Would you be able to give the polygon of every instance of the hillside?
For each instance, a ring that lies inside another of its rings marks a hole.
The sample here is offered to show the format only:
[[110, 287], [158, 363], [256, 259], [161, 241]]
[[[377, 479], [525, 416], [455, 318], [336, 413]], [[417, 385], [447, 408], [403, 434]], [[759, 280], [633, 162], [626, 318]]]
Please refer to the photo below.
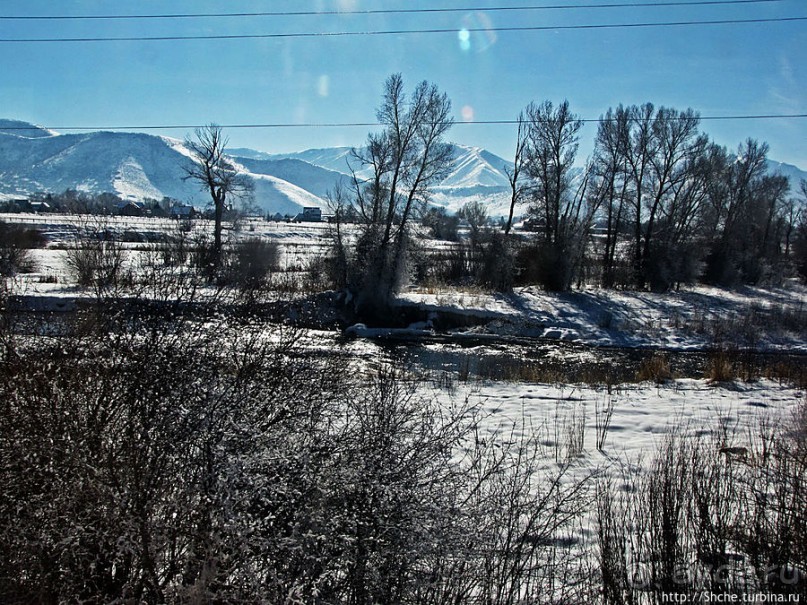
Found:
[[[185, 168], [192, 159], [182, 140], [147, 134], [116, 132], [94, 132], [78, 134], [61, 134], [16, 120], [0, 120], [0, 198], [23, 197], [39, 192], [61, 192], [69, 188], [92, 193], [112, 192], [125, 199], [138, 200], [146, 198], [160, 199], [167, 196], [202, 208], [209, 204], [206, 195], [193, 181], [185, 180]], [[296, 214], [305, 206], [327, 207], [326, 196], [340, 185], [350, 187], [354, 171], [359, 179], [370, 177], [369, 172], [358, 163], [349, 147], [311, 149], [289, 154], [271, 154], [246, 148], [232, 148], [227, 151], [255, 184], [254, 201], [264, 213]], [[453, 144], [454, 169], [433, 189], [432, 203], [454, 213], [470, 200], [486, 204], [490, 216], [507, 215], [510, 194], [507, 173], [512, 163], [481, 148]], [[769, 171], [787, 176], [796, 191], [801, 179], [807, 179], [807, 172], [794, 166], [770, 160]]]
[[[181, 141], [147, 134], [108, 132], [60, 135], [20, 122], [0, 121], [0, 195], [6, 197], [26, 196], [38, 192], [60, 192], [70, 188], [91, 193], [113, 192], [124, 199], [139, 200], [146, 198], [161, 199], [166, 196], [200, 207], [207, 206], [208, 199], [197, 183], [186, 179], [184, 169], [190, 161], [189, 153]], [[254, 197], [257, 204], [263, 211], [296, 214], [304, 206], [323, 205], [323, 201], [315, 194], [273, 174], [249, 174], [255, 185]]]

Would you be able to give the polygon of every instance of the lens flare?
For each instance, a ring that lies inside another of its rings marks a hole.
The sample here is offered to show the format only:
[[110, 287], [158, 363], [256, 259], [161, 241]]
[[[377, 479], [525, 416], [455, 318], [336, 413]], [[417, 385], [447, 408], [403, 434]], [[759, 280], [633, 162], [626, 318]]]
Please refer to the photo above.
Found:
[[319, 76], [317, 83], [317, 94], [321, 97], [328, 97], [329, 93], [330, 79], [328, 75], [322, 75]]
[[458, 31], [458, 38], [460, 49], [463, 51], [469, 51], [471, 47], [470, 36], [470, 32], [465, 28]]
[[465, 15], [462, 20], [462, 28], [458, 31], [458, 36], [461, 50], [467, 51], [472, 48], [479, 53], [486, 51], [496, 43], [497, 38], [492, 20], [486, 13], [479, 11], [475, 11]]
[[462, 120], [465, 122], [472, 122], [474, 119], [474, 111], [473, 107], [469, 105], [464, 105], [460, 111]]

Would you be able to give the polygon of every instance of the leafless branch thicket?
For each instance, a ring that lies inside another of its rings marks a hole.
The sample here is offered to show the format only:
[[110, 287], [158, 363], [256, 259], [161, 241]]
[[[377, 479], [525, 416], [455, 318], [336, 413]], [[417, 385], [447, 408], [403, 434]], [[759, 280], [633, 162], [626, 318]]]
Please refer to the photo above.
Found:
[[709, 435], [695, 436], [680, 427], [672, 430], [644, 474], [628, 473], [599, 482], [597, 505], [599, 573], [604, 603], [660, 603], [671, 595], [682, 595], [691, 600], [705, 594], [752, 595], [758, 593], [802, 596], [807, 595], [807, 553], [804, 548], [807, 525], [807, 458], [805, 454], [804, 403], [796, 414], [773, 427], [764, 417], [745, 434], [723, 425]]

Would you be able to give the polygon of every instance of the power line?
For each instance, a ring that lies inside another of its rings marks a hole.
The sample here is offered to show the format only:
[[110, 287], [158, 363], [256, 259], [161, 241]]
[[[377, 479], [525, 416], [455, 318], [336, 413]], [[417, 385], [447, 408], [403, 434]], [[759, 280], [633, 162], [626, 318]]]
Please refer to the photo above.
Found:
[[[188, 130], [202, 128], [208, 125], [180, 124], [171, 125], [131, 125], [109, 126], [18, 126], [0, 127], [0, 131], [24, 131], [36, 129], [42, 129], [56, 131], [119, 131], [142, 130]], [[340, 128], [363, 127], [377, 127], [383, 125], [377, 122], [346, 122], [342, 123], [328, 122], [320, 123], [264, 123], [215, 125], [223, 129], [280, 129], [303, 128]], [[807, 119], [807, 113], [803, 114], [757, 114], [697, 116], [702, 121], [736, 121], [790, 119]], [[464, 122], [454, 122], [454, 126], [499, 125], [517, 125], [519, 120], [511, 119], [483, 120]], [[586, 123], [597, 123], [617, 120], [615, 118], [610, 120], [602, 118], [583, 118], [579, 121]], [[683, 117], [679, 119], [690, 119]]]
[[[456, 34], [458, 30], [454, 28], [437, 28], [433, 29], [410, 29], [327, 32], [303, 32], [252, 34], [147, 36], [101, 37], [20, 38], [16, 39], [0, 38], [0, 43], [79, 43], [102, 42], [165, 41], [266, 39], [312, 38], [319, 37], [327, 38], [369, 36], [403, 35], [414, 34]], [[806, 17], [797, 17], [681, 21], [638, 23], [561, 25], [463, 28], [466, 33], [486, 33], [527, 32], [573, 30], [592, 30], [634, 28], [673, 27], [797, 22], [807, 21]]]
[[515, 6], [511, 7], [493, 6], [469, 7], [441, 7], [429, 8], [305, 11], [273, 11], [251, 12], [206, 13], [149, 14], [131, 15], [29, 15], [24, 16], [0, 15], [0, 20], [52, 21], [59, 20], [115, 20], [170, 19], [220, 18], [332, 16], [416, 14], [452, 13], [478, 11], [489, 12], [506, 12], [552, 10], [677, 7], [777, 3], [783, 0], [707, 0], [685, 1], [670, 0], [661, 2], [654, 2], [591, 4]]

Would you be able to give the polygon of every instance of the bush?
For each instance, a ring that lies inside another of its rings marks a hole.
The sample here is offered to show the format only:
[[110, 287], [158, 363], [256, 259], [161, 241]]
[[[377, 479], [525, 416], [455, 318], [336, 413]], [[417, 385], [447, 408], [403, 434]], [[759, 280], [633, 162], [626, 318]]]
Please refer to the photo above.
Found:
[[[663, 595], [680, 595], [679, 602], [695, 602], [704, 594], [756, 595], [760, 593], [807, 596], [807, 509], [803, 504], [807, 495], [807, 452], [802, 408], [792, 421], [773, 429], [764, 417], [747, 435], [719, 426], [708, 436], [684, 435], [680, 426], [668, 435], [646, 472], [622, 477], [620, 481], [604, 480], [598, 488], [598, 556], [605, 604], [665, 602]], [[733, 443], [738, 437], [746, 440], [742, 447]]]
[[237, 243], [225, 258], [223, 281], [235, 286], [245, 293], [254, 293], [266, 286], [270, 274], [278, 269], [280, 256], [278, 244], [261, 238], [248, 238]]
[[637, 371], [637, 381], [651, 381], [660, 384], [668, 381], [673, 378], [668, 359], [664, 354], [656, 353], [642, 360]]
[[526, 285], [537, 284], [549, 291], [565, 291], [569, 289], [573, 280], [573, 264], [569, 254], [556, 244], [543, 242], [536, 245], [522, 247], [518, 254], [516, 265], [520, 271], [519, 282]]
[[499, 292], [510, 292], [513, 288], [515, 280], [515, 257], [513, 241], [500, 232], [496, 231], [490, 234], [488, 241], [483, 244], [480, 283]]
[[126, 254], [121, 246], [110, 233], [104, 230], [98, 230], [85, 237], [76, 239], [66, 253], [66, 266], [71, 279], [78, 285], [85, 288], [92, 288], [97, 297], [116, 292], [124, 283], [126, 276], [124, 272]]
[[459, 217], [455, 215], [449, 215], [443, 207], [431, 208], [424, 213], [422, 220], [422, 225], [428, 229], [432, 238], [440, 240], [455, 242], [459, 239], [458, 235]]
[[711, 354], [707, 363], [706, 374], [706, 378], [711, 382], [728, 382], [733, 381], [736, 377], [736, 372], [729, 352], [721, 349]]
[[28, 339], [11, 354], [0, 348], [0, 460], [0, 480], [4, 486], [0, 512], [0, 600], [5, 603], [55, 602], [236, 603], [461, 603], [482, 594], [486, 602], [513, 603], [500, 595], [522, 595], [521, 602], [545, 602], [559, 577], [576, 589], [557, 538], [586, 507], [580, 483], [542, 471], [542, 452], [534, 439], [511, 434], [483, 436], [468, 404], [442, 404], [414, 391], [419, 382], [387, 367], [372, 374], [357, 372], [340, 358], [301, 354], [295, 333], [280, 329], [269, 337], [264, 323], [211, 315], [204, 322], [173, 320], [164, 328], [133, 334], [131, 316], [114, 330], [84, 335]]
[[0, 220], [0, 276], [8, 277], [21, 273], [30, 273], [36, 271], [36, 266], [30, 254], [30, 249], [43, 247], [46, 241], [44, 237], [39, 231], [5, 223]]
[[219, 259], [216, 254], [212, 240], [208, 236], [201, 234], [197, 234], [192, 240], [189, 258], [191, 266], [195, 269], [206, 279], [210, 282], [214, 281], [217, 277], [219, 264]]
[[664, 292], [684, 284], [689, 284], [696, 281], [701, 271], [701, 264], [695, 243], [677, 245], [663, 244], [654, 246], [644, 261], [644, 268], [645, 278], [651, 290], [655, 292]]

